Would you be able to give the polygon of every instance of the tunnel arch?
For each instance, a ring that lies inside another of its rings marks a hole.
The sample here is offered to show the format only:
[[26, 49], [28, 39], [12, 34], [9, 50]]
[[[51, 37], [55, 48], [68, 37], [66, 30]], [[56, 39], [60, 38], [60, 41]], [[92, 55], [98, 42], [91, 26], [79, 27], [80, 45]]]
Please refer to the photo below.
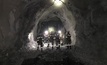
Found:
[[[73, 42], [72, 45], [75, 45], [76, 39], [75, 28], [76, 22], [74, 17], [72, 13], [72, 12], [69, 11], [65, 5], [61, 8], [60, 9], [60, 10], [52, 6], [53, 4], [49, 2], [47, 2], [47, 0], [46, 1], [42, 1], [36, 2], [36, 1], [31, 3], [25, 7], [23, 11], [18, 20], [17, 22], [16, 20], [15, 27], [16, 25], [15, 29], [17, 33], [16, 33], [18, 36], [18, 38], [16, 38], [16, 44], [14, 45], [18, 45], [16, 46], [18, 50], [19, 49], [24, 45], [27, 45], [25, 44], [29, 42], [27, 41], [28, 37], [28, 34], [34, 29], [35, 29], [34, 32], [36, 32], [37, 28], [36, 30], [38, 22], [44, 18], [42, 17], [47, 17], [49, 14], [55, 12], [60, 14], [54, 15], [61, 19], [62, 23], [66, 24], [65, 27], [69, 32], [70, 30], [70, 32], [72, 36], [72, 38], [71, 38]], [[17, 26], [20, 25], [20, 27]], [[34, 36], [36, 35], [35, 33]], [[67, 12], [69, 13], [66, 13]]]
[[[34, 28], [34, 32], [33, 30], [34, 34], [34, 37], [36, 37], [37, 33], [36, 35], [37, 29], [37, 25], [41, 20], [45, 20], [51, 18], [51, 17], [55, 17], [55, 16], [59, 18], [62, 22], [67, 31], [71, 31], [70, 32], [72, 36], [71, 38], [73, 43], [71, 44], [74, 45], [75, 45], [76, 40], [75, 27], [76, 23], [75, 19], [73, 15], [66, 7], [65, 5], [62, 9], [61, 7], [61, 10], [57, 9], [52, 6], [49, 8], [44, 12], [40, 13], [41, 15], [39, 19], [37, 19], [36, 23], [35, 21], [36, 24]], [[37, 18], [37, 17], [36, 16], [36, 18]]]

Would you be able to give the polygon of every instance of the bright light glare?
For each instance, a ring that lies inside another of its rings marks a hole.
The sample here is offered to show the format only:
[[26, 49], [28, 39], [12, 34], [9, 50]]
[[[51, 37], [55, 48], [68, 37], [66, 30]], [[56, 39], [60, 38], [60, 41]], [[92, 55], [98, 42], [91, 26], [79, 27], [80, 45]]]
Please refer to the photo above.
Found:
[[29, 33], [28, 38], [30, 41], [32, 34], [32, 33]]
[[36, 46], [32, 45], [32, 48], [36, 48]]
[[33, 31], [29, 33], [28, 36], [29, 42], [27, 43], [27, 47], [31, 50], [36, 50], [37, 46], [36, 42], [34, 40]]
[[27, 45], [27, 47], [31, 50], [36, 50], [37, 48], [37, 43], [34, 41], [30, 41]]
[[53, 0], [53, 1], [56, 7], [57, 6], [61, 6], [63, 4], [64, 0]]
[[31, 41], [35, 40], [34, 39], [33, 34], [33, 32], [30, 32], [28, 35], [28, 39]]
[[60, 35], [62, 33], [60, 29], [58, 32]]
[[47, 30], [43, 33], [46, 35], [48, 35], [49, 32]]
[[50, 27], [49, 30], [50, 34], [52, 32], [54, 32], [54, 28], [52, 27]]
[[58, 31], [58, 32], [60, 36], [61, 38], [62, 36], [63, 35], [61, 30]]
[[47, 47], [48, 45], [48, 43], [44, 43], [44, 47]]

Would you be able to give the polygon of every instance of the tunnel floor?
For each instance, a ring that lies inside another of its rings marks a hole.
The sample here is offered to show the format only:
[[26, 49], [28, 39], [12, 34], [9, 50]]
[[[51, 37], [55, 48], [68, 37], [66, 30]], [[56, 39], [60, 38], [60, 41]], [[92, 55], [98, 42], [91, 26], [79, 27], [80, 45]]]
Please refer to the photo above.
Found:
[[65, 48], [67, 49], [58, 49], [56, 50], [48, 49], [44, 51], [41, 51], [41, 52], [38, 56], [34, 58], [26, 59], [23, 61], [21, 65], [84, 65], [84, 63], [80, 60], [76, 58], [73, 56], [70, 48]]

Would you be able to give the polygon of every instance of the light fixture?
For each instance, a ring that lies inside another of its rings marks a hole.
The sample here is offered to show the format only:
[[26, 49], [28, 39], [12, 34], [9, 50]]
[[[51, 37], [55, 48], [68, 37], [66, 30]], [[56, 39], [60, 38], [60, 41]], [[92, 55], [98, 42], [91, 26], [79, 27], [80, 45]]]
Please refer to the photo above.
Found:
[[48, 35], [49, 32], [46, 30], [44, 33], [44, 35]]
[[47, 30], [49, 30], [49, 33], [54, 32], [54, 28], [52, 27], [51, 27]]
[[61, 30], [59, 30], [58, 33], [61, 38], [63, 35]]
[[60, 29], [58, 32], [60, 35], [62, 33]]
[[64, 1], [65, 0], [53, 0], [55, 6], [60, 7], [58, 6], [62, 6], [62, 5]]

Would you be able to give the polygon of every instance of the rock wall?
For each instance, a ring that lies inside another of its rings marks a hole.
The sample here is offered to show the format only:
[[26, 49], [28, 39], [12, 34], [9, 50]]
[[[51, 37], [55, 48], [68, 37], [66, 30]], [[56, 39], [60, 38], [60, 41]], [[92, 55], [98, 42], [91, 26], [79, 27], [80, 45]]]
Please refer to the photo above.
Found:
[[[33, 28], [35, 20], [35, 16], [38, 10], [40, 10], [45, 7], [45, 4], [49, 2], [45, 1], [40, 2], [40, 0], [39, 0], [39, 4], [37, 1], [38, 0], [36, 0], [33, 2], [32, 2], [29, 0], [17, 0], [19, 1], [15, 0], [14, 1], [10, 0], [0, 0], [0, 6], [1, 4], [0, 9], [1, 7], [0, 11], [1, 15], [0, 16], [0, 65], [20, 65], [24, 58], [29, 57], [25, 55], [28, 53], [24, 52], [26, 53], [23, 52], [21, 47], [24, 45], [27, 45], [25, 44], [29, 41], [27, 40], [28, 38], [28, 33], [30, 33]], [[33, 5], [28, 5], [31, 4]]]
[[[104, 1], [97, 0], [99, 1], [93, 0], [88, 1], [80, 0], [81, 1], [77, 0], [72, 0], [72, 2], [73, 6], [69, 8], [71, 8], [71, 12], [72, 10], [77, 22], [76, 23], [76, 31], [77, 37], [76, 46], [80, 48], [77, 50], [75, 50], [76, 54], [74, 55], [82, 59], [83, 61], [88, 62], [90, 63], [87, 65], [105, 65], [107, 64], [106, 60], [107, 62], [107, 39], [106, 41], [107, 35], [107, 28], [106, 23], [107, 25], [107, 18], [106, 20], [107, 14], [107, 8], [106, 10], [107, 5], [104, 3], [107, 3], [107, 1], [103, 0]], [[74, 6], [76, 7], [73, 7]]]
[[16, 19], [17, 20], [19, 18], [19, 14], [20, 15], [23, 8], [23, 6], [25, 3], [20, 0], [0, 0], [0, 65], [15, 65], [15, 62], [17, 62], [19, 55], [18, 51], [15, 51], [14, 43], [16, 38], [17, 38], [17, 37], [14, 25]]

